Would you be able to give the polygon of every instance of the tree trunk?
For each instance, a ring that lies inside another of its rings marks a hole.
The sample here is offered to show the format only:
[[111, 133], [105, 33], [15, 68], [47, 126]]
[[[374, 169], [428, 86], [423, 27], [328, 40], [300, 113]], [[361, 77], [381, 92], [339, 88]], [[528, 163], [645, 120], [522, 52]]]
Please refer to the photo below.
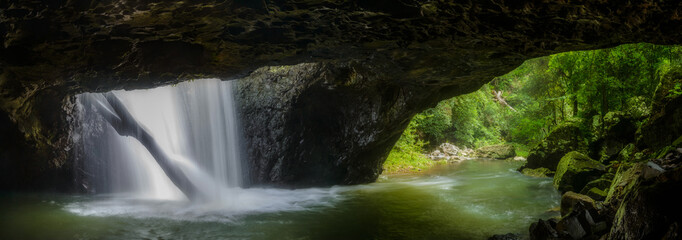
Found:
[[105, 93], [104, 96], [107, 102], [99, 102], [95, 104], [98, 111], [111, 126], [122, 136], [130, 136], [136, 138], [139, 142], [143, 144], [175, 186], [176, 186], [185, 194], [187, 198], [193, 201], [198, 199], [200, 196], [198, 189], [187, 177], [182, 170], [175, 165], [172, 160], [161, 148], [156, 141], [134, 118], [116, 96], [112, 93]]
[[601, 95], [601, 130], [603, 133], [604, 127], [604, 117], [605, 115], [608, 111], [608, 102], [606, 88], [606, 84], [604, 83], [602, 83], [600, 87]]
[[572, 115], [573, 117], [577, 117], [578, 113], [578, 102], [577, 97], [574, 93], [574, 95], [570, 97], [570, 100], [572, 104]]

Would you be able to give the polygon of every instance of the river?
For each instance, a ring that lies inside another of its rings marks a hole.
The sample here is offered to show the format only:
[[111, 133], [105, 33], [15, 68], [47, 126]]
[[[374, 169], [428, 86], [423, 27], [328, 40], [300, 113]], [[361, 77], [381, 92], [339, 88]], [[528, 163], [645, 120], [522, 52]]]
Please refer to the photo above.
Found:
[[526, 235], [530, 224], [540, 218], [547, 218], [558, 214], [548, 210], [559, 205], [560, 196], [552, 186], [551, 179], [527, 177], [515, 171], [521, 162], [474, 160], [440, 167], [417, 175], [383, 176], [374, 184], [290, 190], [261, 188], [232, 189], [232, 195], [216, 201], [196, 204], [178, 200], [141, 200], [125, 194], [99, 195], [1, 194], [0, 199], [0, 239], [486, 239], [494, 234], [515, 233]]

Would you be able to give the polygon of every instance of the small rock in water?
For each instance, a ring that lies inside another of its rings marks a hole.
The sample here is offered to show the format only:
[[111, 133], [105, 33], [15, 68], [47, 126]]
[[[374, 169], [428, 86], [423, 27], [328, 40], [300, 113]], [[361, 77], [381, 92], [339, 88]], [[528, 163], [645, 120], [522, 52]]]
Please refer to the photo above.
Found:
[[488, 240], [517, 240], [521, 239], [519, 235], [511, 233], [506, 233], [508, 234], [498, 234], [491, 236], [493, 237], [488, 238]]
[[526, 158], [519, 156], [517, 156], [513, 158], [513, 160], [518, 161], [526, 161]]

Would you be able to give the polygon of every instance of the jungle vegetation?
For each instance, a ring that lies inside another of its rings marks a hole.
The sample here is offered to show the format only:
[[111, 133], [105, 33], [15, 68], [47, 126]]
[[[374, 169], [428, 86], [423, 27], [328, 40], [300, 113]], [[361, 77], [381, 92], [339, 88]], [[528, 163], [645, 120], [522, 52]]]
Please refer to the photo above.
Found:
[[[473, 148], [500, 143], [510, 143], [516, 146], [518, 155], [526, 155], [528, 148], [540, 142], [555, 127], [566, 121], [603, 122], [605, 114], [612, 111], [624, 111], [633, 105], [650, 106], [663, 75], [672, 69], [682, 68], [682, 47], [640, 43], [624, 45], [608, 49], [567, 52], [529, 60], [507, 74], [495, 78], [475, 92], [447, 99], [415, 116], [389, 155], [384, 167], [387, 172], [414, 169], [422, 169], [433, 163], [422, 154], [446, 141], [458, 146]], [[678, 82], [668, 93], [667, 98], [682, 94], [682, 87]], [[584, 131], [595, 131], [587, 126]]]

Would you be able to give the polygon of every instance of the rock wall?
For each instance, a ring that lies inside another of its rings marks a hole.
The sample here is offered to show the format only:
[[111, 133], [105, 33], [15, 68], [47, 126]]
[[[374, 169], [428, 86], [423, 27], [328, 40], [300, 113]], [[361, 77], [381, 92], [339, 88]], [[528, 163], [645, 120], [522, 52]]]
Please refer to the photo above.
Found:
[[290, 66], [266, 67], [256, 70], [250, 76], [237, 80], [237, 98], [240, 104], [242, 122], [249, 157], [251, 184], [273, 184], [283, 186], [317, 186], [374, 182], [381, 172], [383, 162], [411, 118], [425, 106], [436, 102], [431, 88], [402, 86], [386, 80], [384, 74], [376, 71], [373, 67], [351, 62], [347, 63], [306, 63]]
[[[281, 160], [265, 159], [269, 163], [253, 165], [293, 164], [280, 169], [298, 169], [300, 159], [319, 157], [326, 160], [309, 160], [325, 169], [346, 168], [330, 172], [330, 180], [296, 180], [311, 171], [268, 173], [257, 182], [299, 182], [313, 185], [367, 182], [374, 178], [391, 142], [395, 140], [413, 113], [442, 99], [475, 90], [493, 77], [509, 71], [526, 59], [563, 51], [609, 47], [619, 44], [644, 41], [661, 44], [678, 44], [682, 38], [681, 2], [640, 1], [636, 3], [540, 1], [507, 2], [487, 1], [436, 1], [418, 0], [396, 1], [271, 0], [259, 1], [114, 1], [0, 1], [0, 34], [4, 43], [0, 48], [0, 111], [9, 121], [2, 122], [2, 128], [17, 130], [24, 137], [2, 144], [3, 162], [31, 161], [31, 171], [37, 172], [70, 167], [68, 104], [70, 97], [77, 93], [118, 89], [148, 88], [200, 77], [238, 78], [247, 76], [258, 67], [316, 63], [321, 69], [311, 71], [327, 77], [299, 77], [300, 82], [308, 83], [295, 91], [297, 96], [279, 98], [292, 104], [284, 110], [285, 125], [291, 141], [321, 141], [320, 146], [312, 143], [282, 144]], [[19, 145], [27, 146], [28, 151], [12, 151]]]

